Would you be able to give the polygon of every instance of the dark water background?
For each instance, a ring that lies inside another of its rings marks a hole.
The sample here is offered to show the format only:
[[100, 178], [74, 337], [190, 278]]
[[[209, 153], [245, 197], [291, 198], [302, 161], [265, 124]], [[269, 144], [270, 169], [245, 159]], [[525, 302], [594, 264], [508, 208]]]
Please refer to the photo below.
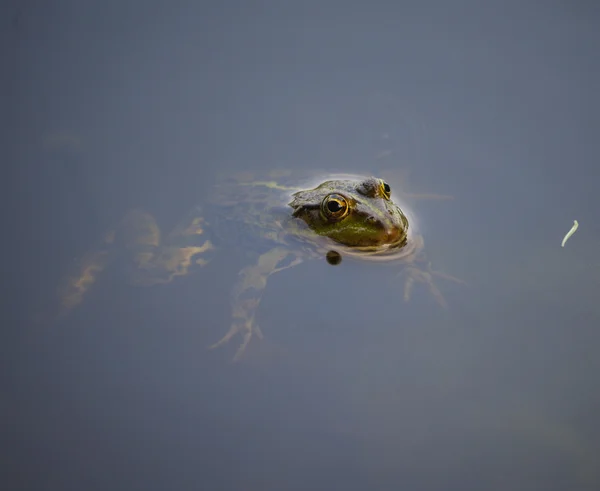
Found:
[[[599, 167], [600, 163], [600, 8], [592, 1], [448, 2], [42, 2], [8, 2], [2, 7], [3, 157], [2, 367], [2, 489], [274, 489], [446, 489], [527, 490], [600, 489], [600, 297]], [[372, 174], [381, 168], [408, 170], [408, 190], [454, 195], [451, 202], [421, 201], [415, 205], [433, 266], [468, 281], [467, 286], [439, 283], [451, 307], [439, 310], [425, 290], [417, 289], [410, 304], [401, 303], [402, 287], [387, 270], [348, 263], [335, 268], [316, 261], [271, 277], [258, 317], [267, 340], [252, 347], [245, 364], [228, 364], [229, 351], [205, 352], [229, 324], [229, 290], [244, 259], [224, 255], [202, 273], [165, 288], [133, 289], [118, 271], [108, 271], [81, 309], [53, 330], [36, 330], [26, 321], [34, 306], [46, 300], [69, 265], [132, 206], [145, 206], [164, 224], [172, 224], [206, 193], [218, 172], [306, 167]], [[559, 243], [576, 218], [581, 226], [563, 250]]]

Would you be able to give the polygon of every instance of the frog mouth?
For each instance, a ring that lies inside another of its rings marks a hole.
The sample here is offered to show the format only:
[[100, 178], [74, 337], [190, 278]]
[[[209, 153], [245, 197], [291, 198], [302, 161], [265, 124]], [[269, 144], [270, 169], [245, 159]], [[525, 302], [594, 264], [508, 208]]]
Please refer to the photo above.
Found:
[[417, 242], [412, 240], [405, 234], [401, 234], [400, 238], [396, 241], [391, 243], [387, 243], [383, 245], [369, 246], [358, 246], [350, 247], [337, 244], [335, 248], [342, 256], [359, 258], [382, 262], [392, 261], [402, 259], [414, 253], [417, 248]]
[[408, 239], [406, 234], [400, 234], [396, 240], [391, 242], [387, 241], [380, 245], [351, 247], [350, 249], [356, 251], [360, 253], [383, 254], [387, 251], [391, 251], [403, 248], [407, 245]]

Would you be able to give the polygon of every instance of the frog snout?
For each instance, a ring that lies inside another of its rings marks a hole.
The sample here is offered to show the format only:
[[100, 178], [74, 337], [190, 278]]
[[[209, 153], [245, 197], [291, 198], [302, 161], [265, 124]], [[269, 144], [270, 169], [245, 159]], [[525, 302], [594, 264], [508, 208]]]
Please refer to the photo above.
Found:
[[379, 239], [377, 240], [381, 243], [392, 243], [400, 240], [404, 234], [404, 229], [399, 224], [392, 222], [381, 221], [380, 219], [374, 216], [370, 216], [365, 220], [371, 227], [375, 227], [378, 231]]
[[404, 230], [401, 227], [396, 224], [393, 224], [386, 227], [385, 226], [385, 231], [387, 235], [387, 242], [392, 243], [400, 240], [404, 234]]

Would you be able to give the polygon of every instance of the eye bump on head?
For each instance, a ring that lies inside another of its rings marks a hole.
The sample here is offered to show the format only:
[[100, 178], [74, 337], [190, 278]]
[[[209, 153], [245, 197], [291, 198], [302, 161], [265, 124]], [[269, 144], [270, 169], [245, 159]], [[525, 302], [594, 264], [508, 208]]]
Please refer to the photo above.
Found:
[[369, 178], [359, 184], [356, 188], [357, 192], [365, 196], [373, 198], [382, 198], [386, 200], [390, 200], [391, 196], [391, 188], [388, 183], [381, 179], [373, 178]]

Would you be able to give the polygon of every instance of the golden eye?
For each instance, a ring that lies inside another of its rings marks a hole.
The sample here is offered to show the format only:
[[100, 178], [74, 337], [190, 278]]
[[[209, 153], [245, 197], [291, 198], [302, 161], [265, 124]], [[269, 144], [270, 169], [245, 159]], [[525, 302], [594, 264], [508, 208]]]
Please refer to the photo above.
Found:
[[337, 220], [344, 218], [347, 214], [349, 209], [347, 201], [342, 195], [336, 194], [330, 194], [323, 199], [322, 206], [322, 212], [328, 219]]
[[380, 182], [380, 191], [383, 196], [386, 200], [389, 200], [391, 196], [391, 189], [389, 185], [389, 184], [382, 180]]

